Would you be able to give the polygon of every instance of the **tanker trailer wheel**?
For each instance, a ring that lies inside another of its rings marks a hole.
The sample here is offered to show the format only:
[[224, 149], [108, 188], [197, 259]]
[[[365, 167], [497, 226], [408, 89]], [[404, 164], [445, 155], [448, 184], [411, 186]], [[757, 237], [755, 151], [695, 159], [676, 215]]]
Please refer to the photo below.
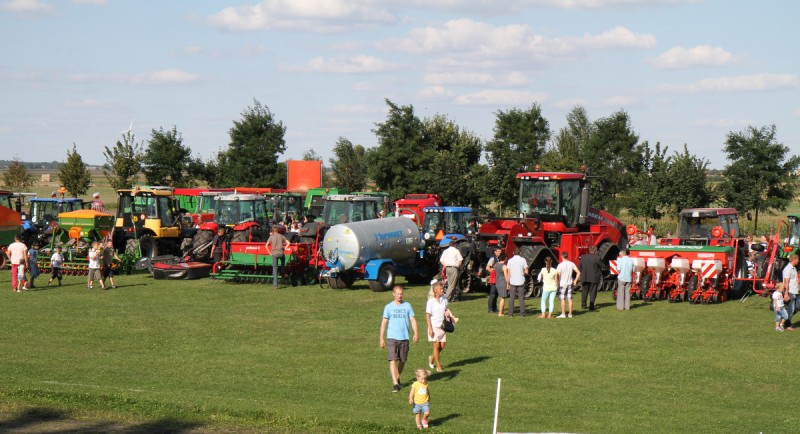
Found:
[[382, 265], [379, 269], [377, 279], [368, 281], [370, 287], [373, 291], [378, 292], [390, 290], [394, 286], [395, 276], [395, 267], [392, 265], [387, 263]]
[[335, 277], [327, 277], [328, 284], [331, 288], [336, 289], [349, 289], [352, 285], [355, 280], [346, 273], [340, 273]]

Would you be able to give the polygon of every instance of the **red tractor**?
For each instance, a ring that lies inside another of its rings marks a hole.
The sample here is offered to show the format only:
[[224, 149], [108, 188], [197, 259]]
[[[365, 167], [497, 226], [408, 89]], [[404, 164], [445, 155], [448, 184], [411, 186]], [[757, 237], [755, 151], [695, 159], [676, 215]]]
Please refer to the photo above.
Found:
[[608, 263], [627, 245], [627, 235], [623, 223], [609, 213], [589, 206], [590, 182], [587, 173], [537, 172], [518, 173], [520, 184], [519, 207], [519, 218], [493, 220], [481, 225], [478, 236], [479, 250], [489, 253], [496, 244], [504, 247], [509, 258], [517, 247], [529, 265], [529, 275], [526, 296], [538, 296], [541, 291], [541, 285], [535, 278], [545, 263], [545, 257], [551, 257], [554, 263], [561, 261], [561, 252], [567, 252], [569, 259], [577, 263], [582, 255], [588, 252], [590, 246], [595, 246], [604, 265], [604, 279], [601, 289], [607, 289], [616, 283], [615, 277], [609, 273]]
[[418, 228], [423, 227], [425, 215], [423, 210], [427, 207], [443, 206], [443, 202], [441, 198], [438, 194], [433, 194], [427, 193], [425, 194], [407, 194], [401, 199], [394, 201], [395, 209], [395, 216], [401, 216], [409, 218], [417, 224]]

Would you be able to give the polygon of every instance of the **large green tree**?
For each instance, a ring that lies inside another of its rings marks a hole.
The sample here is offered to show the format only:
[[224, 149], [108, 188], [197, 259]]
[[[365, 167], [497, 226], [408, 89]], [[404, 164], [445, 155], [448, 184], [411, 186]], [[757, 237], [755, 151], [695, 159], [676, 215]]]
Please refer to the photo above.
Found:
[[670, 158], [668, 164], [668, 171], [666, 179], [666, 193], [663, 200], [668, 211], [676, 215], [681, 209], [696, 207], [709, 207], [715, 198], [707, 179], [708, 161], [689, 153], [685, 143], [682, 153], [675, 152]]
[[584, 162], [583, 156], [585, 144], [591, 135], [594, 127], [588, 116], [586, 109], [581, 106], [576, 106], [567, 115], [567, 126], [560, 129], [553, 139], [552, 145], [548, 147], [546, 152], [542, 157], [542, 168], [548, 170], [574, 172], [579, 170]]
[[591, 198], [593, 206], [606, 210], [612, 213], [617, 213], [623, 208], [629, 205], [630, 193], [635, 181], [643, 170], [642, 157], [645, 148], [637, 143], [639, 139], [632, 129], [629, 116], [625, 111], [621, 110], [605, 118], [601, 118], [594, 122], [594, 128], [584, 147], [583, 157], [590, 174], [593, 178], [593, 185]]
[[103, 149], [106, 162], [103, 167], [103, 172], [110, 184], [115, 190], [131, 188], [138, 180], [139, 173], [141, 170], [141, 162], [142, 158], [141, 149], [141, 144], [135, 142], [135, 136], [131, 131], [127, 131], [122, 137], [122, 141], [117, 141], [113, 148], [107, 146]]
[[10, 163], [3, 175], [3, 183], [6, 189], [16, 192], [27, 192], [34, 184], [33, 176], [25, 165], [21, 163], [19, 159], [15, 157]]
[[427, 179], [428, 191], [438, 193], [446, 204], [479, 207], [483, 192], [483, 184], [485, 180], [485, 168], [479, 164], [482, 151], [482, 140], [471, 132], [462, 130], [455, 122], [442, 115], [436, 115], [431, 118], [426, 118], [423, 122], [425, 134], [429, 143], [429, 147], [437, 150], [428, 169], [424, 174]]
[[668, 199], [669, 171], [670, 158], [665, 156], [668, 147], [661, 148], [660, 143], [656, 143], [655, 148], [651, 149], [647, 141], [642, 144], [643, 153], [642, 158], [642, 165], [643, 169], [637, 178], [631, 193], [632, 197], [629, 211], [634, 217], [661, 218], [664, 214]]
[[773, 210], [783, 211], [795, 199], [798, 182], [796, 172], [800, 166], [800, 157], [789, 154], [789, 147], [777, 141], [775, 124], [759, 128], [751, 126], [740, 132], [729, 132], [726, 139], [724, 151], [730, 164], [725, 167], [723, 174], [723, 180], [718, 187], [718, 192], [728, 205], [736, 208], [740, 212], [755, 211], [754, 231], [758, 231], [758, 216], [760, 212], [769, 212]]
[[219, 152], [216, 159], [208, 163], [207, 169], [214, 172], [206, 177], [215, 181], [213, 185], [219, 187], [254, 186], [284, 188], [286, 184], [286, 165], [277, 161], [286, 149], [285, 138], [286, 128], [281, 121], [277, 120], [268, 107], [261, 104], [258, 100], [254, 100], [254, 105], [242, 111], [242, 119], [234, 122], [234, 126], [229, 130], [230, 140], [228, 148]]
[[347, 138], [339, 137], [333, 150], [335, 157], [329, 160], [335, 181], [337, 186], [347, 191], [361, 191], [366, 187], [367, 179], [365, 157], [365, 151], [362, 145], [353, 145]]
[[77, 148], [74, 143], [72, 150], [67, 152], [67, 160], [59, 170], [59, 181], [73, 197], [81, 196], [86, 194], [92, 182], [92, 178], [87, 166], [83, 161], [81, 155], [77, 152]]
[[375, 182], [377, 187], [388, 192], [393, 197], [401, 197], [407, 193], [416, 192], [427, 192], [429, 188], [426, 183], [427, 173], [436, 150], [428, 147], [424, 133], [424, 127], [422, 121], [415, 115], [413, 106], [400, 106], [387, 99], [385, 101], [389, 108], [386, 120], [381, 123], [377, 123], [374, 131], [378, 142], [377, 146], [369, 149], [365, 155], [368, 169], [368, 174]]
[[485, 145], [488, 168], [485, 197], [490, 202], [497, 202], [501, 207], [516, 209], [518, 200], [518, 185], [516, 181], [516, 174], [524, 171], [533, 170], [543, 154], [551, 133], [548, 122], [542, 115], [540, 106], [534, 103], [527, 110], [513, 109], [506, 111], [497, 111], [493, 138]]
[[191, 186], [192, 181], [189, 167], [192, 162], [191, 151], [188, 147], [183, 145], [182, 137], [174, 125], [171, 130], [164, 131], [163, 127], [151, 130], [151, 136], [142, 158], [142, 167], [147, 183], [151, 185], [171, 185], [177, 187]]

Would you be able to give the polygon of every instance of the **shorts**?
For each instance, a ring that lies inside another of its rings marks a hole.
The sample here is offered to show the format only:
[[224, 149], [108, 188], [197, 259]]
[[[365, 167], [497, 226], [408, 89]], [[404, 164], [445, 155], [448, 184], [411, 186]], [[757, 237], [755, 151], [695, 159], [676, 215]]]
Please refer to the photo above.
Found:
[[104, 265], [102, 268], [102, 277], [103, 279], [107, 278], [111, 278], [114, 276], [113, 269], [113, 265]]
[[779, 311], [775, 312], [775, 321], [780, 323], [781, 319], [786, 320], [790, 319], [789, 318], [788, 313], [784, 306]]
[[412, 413], [415, 414], [421, 414], [430, 413], [430, 406], [429, 402], [424, 404], [414, 404], [412, 409]]
[[60, 267], [52, 267], [51, 276], [51, 278], [56, 278], [61, 279], [62, 277], [62, 273]]
[[434, 336], [432, 338], [429, 334], [428, 337], [428, 341], [431, 342], [442, 342], [442, 343], [446, 342], [446, 333], [443, 328], [434, 326], [432, 326], [432, 328]]
[[102, 278], [100, 269], [88, 269], [88, 279], [91, 280], [101, 280]]
[[387, 360], [392, 361], [399, 361], [405, 363], [407, 359], [409, 350], [409, 340], [403, 340], [387, 339], [387, 350], [388, 354]]
[[573, 294], [573, 285], [567, 285], [559, 288], [559, 296], [560, 300], [572, 300]]

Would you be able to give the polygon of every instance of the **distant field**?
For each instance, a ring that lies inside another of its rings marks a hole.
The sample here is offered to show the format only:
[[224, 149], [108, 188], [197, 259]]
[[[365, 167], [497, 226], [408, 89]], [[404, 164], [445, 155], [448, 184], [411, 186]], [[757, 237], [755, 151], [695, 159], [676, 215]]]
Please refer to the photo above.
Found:
[[[146, 275], [120, 276], [120, 289], [105, 292], [85, 289], [83, 278], [69, 277], [65, 287], [14, 294], [9, 291], [9, 271], [0, 271], [0, 309], [4, 326], [0, 332], [0, 414], [20, 414], [22, 420], [48, 417], [67, 424], [71, 419], [124, 422], [147, 432], [167, 426], [208, 430], [311, 433], [412, 432], [414, 426], [407, 399], [411, 368], [425, 367], [430, 346], [424, 340], [413, 346], [401, 394], [391, 394], [385, 352], [377, 346], [382, 307], [392, 299], [389, 293], [372, 293], [363, 283], [351, 291], [303, 287], [273, 290], [267, 285], [221, 283], [210, 280], [183, 282], [154, 281]], [[635, 302], [631, 312], [616, 312], [609, 293], [599, 295], [600, 312], [580, 314], [573, 319], [501, 318], [487, 314], [485, 294], [471, 294], [451, 307], [462, 320], [443, 354], [445, 372], [431, 376], [433, 432], [480, 433], [491, 432], [497, 377], [502, 378], [499, 430], [507, 432], [794, 432], [800, 422], [797, 411], [776, 412], [777, 403], [794, 399], [794, 384], [788, 376], [798, 347], [797, 332], [776, 333], [766, 299], [753, 298], [716, 305], [699, 305]], [[406, 294], [422, 322], [427, 287], [413, 287]], [[539, 299], [529, 301], [530, 313], [538, 313]]]

